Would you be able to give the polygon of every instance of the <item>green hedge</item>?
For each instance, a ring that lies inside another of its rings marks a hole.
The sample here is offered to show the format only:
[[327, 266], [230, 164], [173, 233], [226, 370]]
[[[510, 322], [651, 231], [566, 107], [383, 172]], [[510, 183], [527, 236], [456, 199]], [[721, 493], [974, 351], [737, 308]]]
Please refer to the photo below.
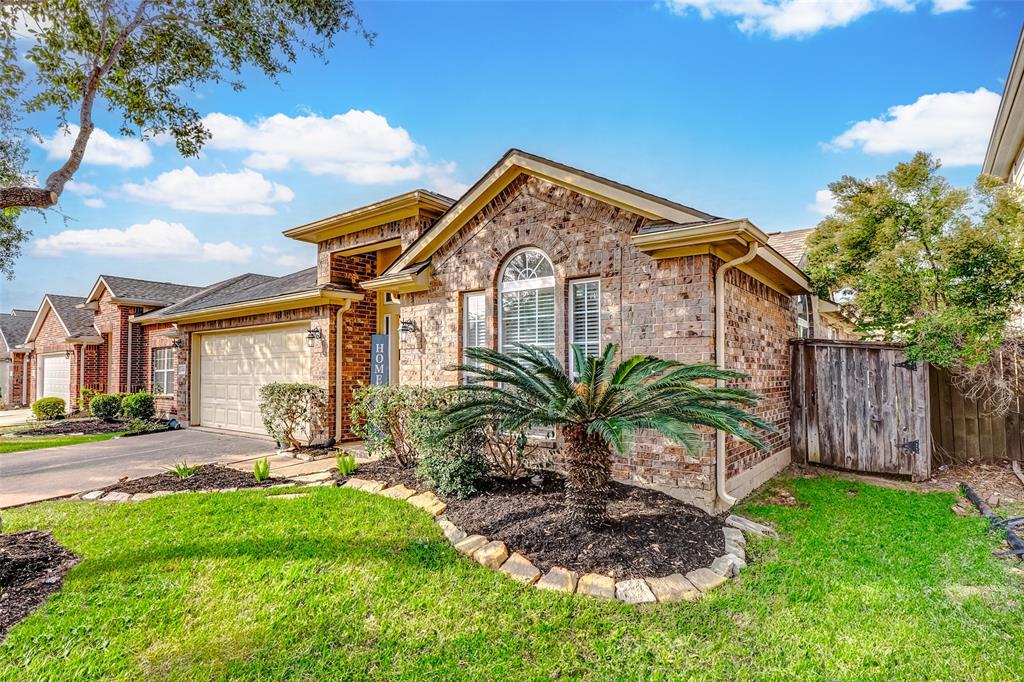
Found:
[[121, 402], [121, 413], [124, 418], [128, 420], [141, 419], [148, 419], [153, 417], [155, 413], [154, 397], [150, 392], [143, 391], [126, 395]]
[[46, 397], [35, 401], [31, 406], [33, 414], [38, 420], [51, 420], [60, 419], [64, 417], [66, 413], [66, 404], [63, 398], [55, 397]]

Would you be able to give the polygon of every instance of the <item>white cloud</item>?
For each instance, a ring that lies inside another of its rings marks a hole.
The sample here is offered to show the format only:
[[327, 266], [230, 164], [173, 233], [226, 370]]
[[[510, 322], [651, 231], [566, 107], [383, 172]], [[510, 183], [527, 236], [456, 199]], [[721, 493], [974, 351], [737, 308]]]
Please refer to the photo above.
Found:
[[922, 95], [913, 104], [893, 106], [881, 117], [857, 122], [830, 142], [825, 148], [850, 149], [858, 146], [867, 154], [910, 153], [921, 150], [933, 153], [947, 166], [977, 165], [983, 161], [991, 128], [999, 105], [1000, 96], [982, 87], [973, 92], [953, 92]]
[[[108, 165], [129, 168], [143, 167], [152, 162], [153, 156], [147, 144], [137, 139], [129, 138], [115, 138], [100, 128], [95, 128], [90, 136], [83, 159], [83, 164]], [[62, 161], [67, 160], [80, 127], [71, 123], [66, 130], [57, 129], [52, 137], [43, 138], [40, 144], [47, 152], [48, 159]]]
[[314, 114], [291, 117], [281, 113], [249, 123], [238, 117], [221, 113], [210, 113], [202, 120], [213, 135], [206, 148], [250, 152], [243, 162], [249, 167], [264, 170], [279, 170], [296, 167], [317, 175], [334, 175], [354, 184], [384, 184], [422, 180], [443, 192], [466, 187], [454, 179], [455, 164], [437, 164], [429, 162], [425, 148], [415, 142], [404, 128], [391, 125], [385, 117], [370, 111], [351, 110], [343, 114], [337, 114], [328, 118]]
[[103, 208], [107, 205], [104, 200], [96, 197], [91, 197], [83, 199], [83, 204], [88, 207], [93, 208]]
[[285, 268], [293, 268], [298, 269], [315, 265], [315, 255], [291, 253], [283, 251], [282, 249], [272, 246], [262, 246], [261, 251], [276, 265]]
[[97, 186], [87, 182], [79, 181], [72, 179], [65, 184], [64, 189], [69, 192], [85, 196], [90, 196], [98, 194], [100, 190]]
[[970, 0], [885, 0], [664, 0], [667, 6], [674, 14], [685, 15], [692, 9], [707, 21], [718, 16], [735, 18], [739, 29], [747, 34], [768, 33], [774, 38], [807, 37], [825, 29], [845, 26], [870, 13], [886, 9], [904, 12], [912, 11], [918, 6], [931, 6], [933, 12], [938, 13], [968, 8]]
[[813, 212], [824, 216], [830, 214], [835, 210], [836, 200], [831, 191], [826, 189], [816, 191], [815, 196], [815, 201], [807, 206], [807, 209]]
[[252, 248], [245, 246], [240, 246], [228, 241], [216, 243], [202, 242], [181, 223], [170, 223], [156, 219], [145, 223], [132, 225], [123, 230], [111, 228], [99, 229], [66, 230], [54, 235], [35, 240], [32, 251], [39, 256], [62, 256], [66, 254], [143, 259], [171, 258], [195, 261], [245, 262], [252, 256]]
[[145, 180], [142, 184], [126, 183], [120, 188], [129, 197], [137, 200], [164, 205], [183, 210], [212, 213], [237, 213], [257, 215], [275, 214], [273, 204], [290, 202], [294, 197], [294, 192], [287, 186], [269, 181], [260, 173], [247, 169], [234, 173], [215, 173], [211, 175], [200, 175], [190, 167], [186, 167], [162, 173], [154, 180]]

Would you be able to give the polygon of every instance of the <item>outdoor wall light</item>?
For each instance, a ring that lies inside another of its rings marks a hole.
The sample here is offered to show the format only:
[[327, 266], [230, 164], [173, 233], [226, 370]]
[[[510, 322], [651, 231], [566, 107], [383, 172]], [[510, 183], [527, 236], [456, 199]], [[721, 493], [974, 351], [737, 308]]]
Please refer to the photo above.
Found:
[[306, 336], [306, 344], [308, 348], [313, 348], [316, 341], [323, 339], [321, 330], [319, 327], [310, 329]]
[[175, 349], [182, 349], [184, 345], [183, 339], [177, 338], [172, 341], [171, 347]]
[[400, 338], [404, 343], [407, 339], [409, 334], [417, 332], [418, 328], [414, 320], [406, 319], [400, 321], [399, 328]]
[[70, 359], [71, 355], [71, 351], [66, 351], [65, 354], [65, 359]]

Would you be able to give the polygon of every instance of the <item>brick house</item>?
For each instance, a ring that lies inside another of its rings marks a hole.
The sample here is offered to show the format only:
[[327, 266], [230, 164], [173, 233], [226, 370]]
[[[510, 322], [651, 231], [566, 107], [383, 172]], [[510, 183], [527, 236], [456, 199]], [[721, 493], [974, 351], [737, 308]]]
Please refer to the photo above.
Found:
[[0, 314], [0, 406], [20, 407], [28, 403], [26, 351], [19, 347], [24, 343], [36, 314], [36, 310], [15, 309], [10, 313]]
[[765, 396], [759, 412], [777, 427], [764, 453], [733, 439], [708, 437], [708, 450], [694, 456], [654, 435], [638, 439], [629, 454], [615, 460], [616, 477], [657, 488], [707, 507], [727, 506], [789, 463], [789, 339], [823, 323], [802, 270], [773, 247], [770, 237], [746, 219], [726, 219], [524, 152], [512, 149], [458, 201], [421, 189], [287, 230], [285, 236], [318, 245], [317, 266], [279, 279], [249, 274], [215, 284], [180, 302], [133, 318], [148, 339], [157, 326], [179, 346], [174, 359], [176, 409], [182, 423], [263, 433], [256, 405], [258, 385], [275, 380], [310, 381], [328, 390], [331, 412], [317, 438], [353, 439], [347, 410], [353, 388], [371, 381], [371, 336], [379, 333], [380, 355], [374, 347], [375, 380], [429, 386], [455, 383], [460, 378], [447, 370], [468, 346], [483, 345], [507, 350], [516, 341], [545, 346], [567, 363], [573, 342], [594, 353], [609, 341], [619, 344], [623, 355], [643, 353], [690, 362], [719, 362], [752, 375], [745, 383]]

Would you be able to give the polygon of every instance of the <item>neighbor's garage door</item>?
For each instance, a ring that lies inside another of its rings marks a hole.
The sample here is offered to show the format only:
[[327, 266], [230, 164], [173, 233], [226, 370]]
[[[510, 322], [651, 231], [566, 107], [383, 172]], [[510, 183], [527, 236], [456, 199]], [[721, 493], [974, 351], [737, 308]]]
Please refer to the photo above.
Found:
[[273, 382], [309, 382], [311, 350], [305, 346], [306, 326], [302, 326], [200, 336], [200, 422], [202, 426], [265, 434], [258, 407], [260, 386]]
[[70, 359], [63, 353], [51, 355], [43, 355], [40, 359], [40, 385], [42, 389], [40, 397], [58, 397], [63, 399], [67, 408], [70, 404]]

